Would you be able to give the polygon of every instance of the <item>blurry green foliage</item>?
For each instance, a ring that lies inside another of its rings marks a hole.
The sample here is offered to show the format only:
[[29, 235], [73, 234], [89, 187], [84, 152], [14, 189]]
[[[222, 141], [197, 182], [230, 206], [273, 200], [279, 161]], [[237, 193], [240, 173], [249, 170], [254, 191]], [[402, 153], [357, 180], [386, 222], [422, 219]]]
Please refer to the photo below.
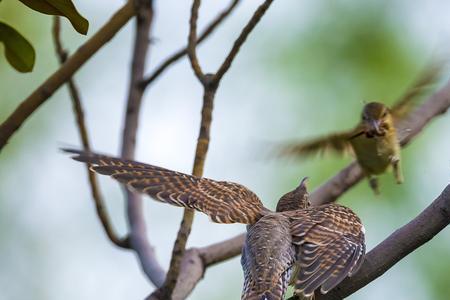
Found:
[[353, 116], [352, 126], [358, 121], [359, 113], [364, 101], [377, 100], [390, 103], [394, 101], [414, 78], [420, 68], [417, 57], [417, 47], [408, 39], [406, 34], [399, 31], [398, 24], [389, 18], [388, 5], [363, 3], [326, 2], [321, 1], [319, 7], [320, 12], [306, 30], [295, 39], [283, 50], [281, 62], [282, 70], [288, 73], [288, 81], [295, 86], [301, 85], [304, 91], [309, 97], [307, 104], [322, 108], [325, 113], [335, 109], [331, 105], [323, 106], [327, 103], [332, 104], [340, 103], [348, 108], [341, 119], [347, 121], [349, 116]]

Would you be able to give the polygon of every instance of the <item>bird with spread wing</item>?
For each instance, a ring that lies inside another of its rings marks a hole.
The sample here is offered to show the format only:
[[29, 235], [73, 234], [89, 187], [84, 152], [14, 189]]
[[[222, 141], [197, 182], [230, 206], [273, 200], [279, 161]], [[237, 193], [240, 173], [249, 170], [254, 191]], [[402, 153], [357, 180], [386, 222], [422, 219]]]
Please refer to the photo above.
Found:
[[404, 120], [411, 112], [418, 102], [425, 89], [437, 80], [440, 70], [437, 64], [432, 64], [421, 73], [419, 77], [401, 98], [390, 108], [383, 104], [378, 102], [367, 103], [362, 110], [361, 121], [354, 129], [336, 133], [303, 142], [296, 142], [282, 146], [280, 153], [283, 156], [292, 156], [297, 157], [304, 156], [331, 151], [342, 154], [353, 153], [363, 172], [368, 177], [370, 186], [375, 194], [379, 194], [378, 180], [376, 176], [382, 174], [390, 167], [392, 167], [395, 179], [399, 185], [404, 181], [400, 163], [400, 142], [398, 128], [400, 121]]
[[348, 276], [353, 275], [361, 265], [365, 254], [365, 241], [364, 228], [359, 218], [349, 208], [336, 204], [329, 204], [316, 207], [310, 206], [304, 178], [297, 188], [281, 197], [275, 212], [265, 208], [256, 194], [240, 184], [197, 177], [151, 165], [92, 153], [69, 149], [63, 151], [73, 154], [73, 159], [90, 164], [91, 170], [100, 174], [111, 176], [131, 189], [148, 195], [156, 200], [177, 206], [190, 208], [204, 213], [217, 223], [239, 223], [248, 224], [246, 240], [243, 249], [241, 260], [245, 279], [242, 295], [243, 300], [282, 300], [290, 282], [295, 284], [295, 293], [302, 297], [312, 298], [316, 290], [326, 294]]

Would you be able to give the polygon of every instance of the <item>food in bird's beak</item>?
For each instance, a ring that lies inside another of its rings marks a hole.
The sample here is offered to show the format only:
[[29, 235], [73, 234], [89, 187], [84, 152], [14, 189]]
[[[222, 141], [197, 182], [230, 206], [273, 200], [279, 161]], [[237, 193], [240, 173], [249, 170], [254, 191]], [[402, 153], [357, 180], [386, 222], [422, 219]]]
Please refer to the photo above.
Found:
[[370, 128], [369, 133], [373, 136], [383, 136], [385, 133], [382, 127], [383, 126], [380, 126], [381, 121], [377, 120], [372, 120], [370, 123]]

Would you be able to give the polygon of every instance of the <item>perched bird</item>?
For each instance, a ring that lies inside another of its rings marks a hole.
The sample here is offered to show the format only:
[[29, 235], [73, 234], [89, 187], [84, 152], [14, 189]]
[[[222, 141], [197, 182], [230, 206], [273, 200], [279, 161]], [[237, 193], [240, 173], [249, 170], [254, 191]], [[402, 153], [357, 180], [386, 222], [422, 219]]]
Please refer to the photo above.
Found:
[[330, 150], [339, 153], [353, 153], [364, 174], [368, 177], [370, 186], [375, 194], [379, 194], [378, 180], [376, 176], [382, 174], [391, 166], [397, 183], [400, 184], [404, 181], [400, 164], [400, 143], [398, 129], [399, 122], [403, 120], [412, 110], [423, 92], [425, 87], [436, 81], [440, 70], [436, 65], [432, 65], [422, 72], [418, 79], [396, 103], [390, 108], [383, 104], [378, 102], [371, 102], [366, 104], [362, 110], [361, 121], [354, 129], [336, 133], [303, 142], [281, 146], [281, 155], [288, 156], [305, 156]]
[[[148, 195], [157, 200], [177, 206], [192, 208], [207, 214], [215, 223], [243, 223], [249, 225], [241, 259], [245, 280], [242, 295], [242, 300], [282, 300], [290, 282], [295, 283], [295, 293], [304, 297], [312, 297], [318, 288], [323, 293], [328, 292], [348, 276], [353, 275], [362, 263], [365, 253], [365, 243], [364, 228], [360, 220], [349, 208], [336, 204], [329, 204], [310, 208], [305, 178], [297, 188], [281, 197], [278, 203], [276, 213], [265, 208], [256, 194], [240, 184], [197, 177], [151, 165], [92, 153], [69, 149], [63, 151], [74, 154], [73, 159], [90, 164], [90, 169], [98, 173], [111, 176], [131, 189]], [[294, 267], [298, 269], [293, 280], [291, 280], [292, 271]]]
[[291, 222], [290, 217], [278, 212], [294, 211], [304, 209], [310, 206], [308, 195], [306, 188], [306, 177], [297, 188], [281, 197], [277, 204], [276, 213], [272, 212], [268, 212], [254, 224], [248, 225], [246, 239], [243, 249], [241, 259], [241, 264], [243, 268], [245, 280], [242, 295], [242, 299], [250, 300], [275, 299], [283, 299], [285, 292], [290, 281], [294, 265], [296, 261], [296, 248], [293, 242], [291, 232]]

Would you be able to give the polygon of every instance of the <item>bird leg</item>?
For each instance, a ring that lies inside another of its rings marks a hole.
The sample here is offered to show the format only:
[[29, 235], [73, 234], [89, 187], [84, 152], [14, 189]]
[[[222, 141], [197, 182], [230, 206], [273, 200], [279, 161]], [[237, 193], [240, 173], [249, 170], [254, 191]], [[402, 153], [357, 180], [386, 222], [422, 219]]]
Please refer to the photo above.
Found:
[[403, 183], [404, 179], [403, 178], [402, 170], [401, 169], [400, 160], [398, 157], [394, 157], [393, 159], [392, 157], [391, 163], [393, 167], [394, 176], [396, 180], [396, 183], [399, 184]]
[[380, 193], [379, 189], [378, 178], [373, 176], [368, 176], [369, 184], [370, 187], [373, 191], [375, 195], [379, 195]]

